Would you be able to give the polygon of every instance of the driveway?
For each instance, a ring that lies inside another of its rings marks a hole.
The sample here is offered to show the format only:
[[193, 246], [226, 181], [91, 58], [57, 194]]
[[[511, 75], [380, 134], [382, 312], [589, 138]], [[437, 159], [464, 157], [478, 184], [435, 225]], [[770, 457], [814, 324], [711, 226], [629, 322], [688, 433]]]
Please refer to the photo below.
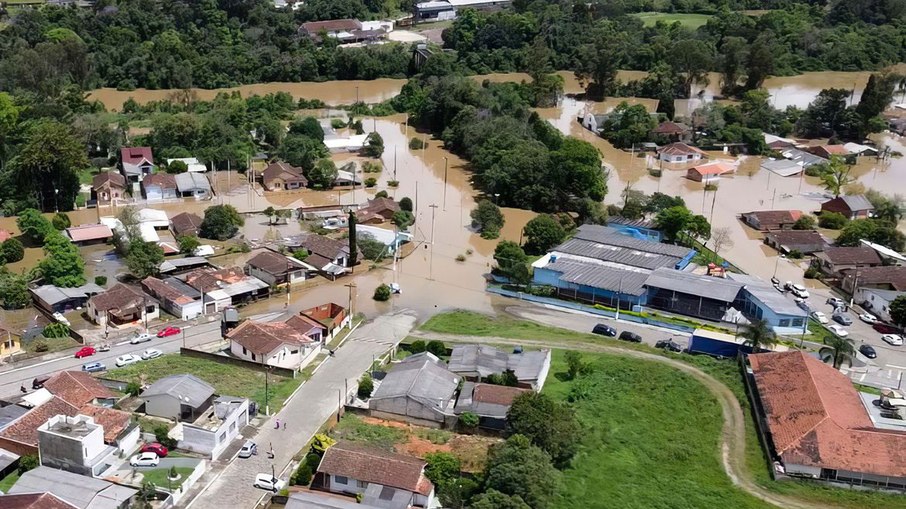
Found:
[[[222, 509], [226, 507], [252, 508], [266, 493], [251, 486], [257, 473], [275, 473], [286, 481], [290, 473], [282, 474], [296, 453], [303, 448], [314, 434], [337, 410], [344, 391], [354, 389], [358, 379], [371, 365], [374, 357], [381, 355], [409, 334], [416, 322], [416, 315], [407, 309], [390, 314], [383, 315], [359, 327], [324, 365], [302, 386], [281, 411], [265, 422], [253, 440], [258, 444], [259, 454], [246, 459], [235, 459], [187, 505], [195, 509]], [[275, 419], [288, 423], [286, 428], [274, 429]], [[276, 458], [269, 460], [267, 453], [272, 447]]]

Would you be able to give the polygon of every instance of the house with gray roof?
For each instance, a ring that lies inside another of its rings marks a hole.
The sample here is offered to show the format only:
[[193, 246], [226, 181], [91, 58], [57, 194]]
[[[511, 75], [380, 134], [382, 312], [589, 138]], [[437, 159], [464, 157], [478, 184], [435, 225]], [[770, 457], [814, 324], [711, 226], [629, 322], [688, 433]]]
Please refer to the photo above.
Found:
[[507, 414], [515, 398], [525, 393], [532, 392], [528, 389], [472, 382], [464, 382], [454, 410], [457, 415], [467, 412], [473, 413], [479, 417], [479, 427], [499, 431], [505, 428]]
[[540, 391], [543, 385], [550, 368], [550, 351], [546, 349], [520, 352], [506, 353], [492, 346], [468, 344], [455, 346], [452, 350], [448, 366], [448, 370], [463, 377], [468, 381], [479, 382], [493, 374], [501, 374], [507, 371], [512, 371], [517, 378], [519, 387]]
[[12, 494], [43, 493], [48, 492], [78, 509], [125, 509], [130, 507], [133, 497], [137, 494], [138, 490], [102, 480], [44, 466], [40, 466], [24, 473], [7, 493]]
[[35, 288], [29, 290], [36, 305], [51, 313], [59, 312], [64, 313], [78, 308], [85, 307], [89, 298], [106, 290], [92, 282], [78, 287], [70, 288], [64, 288], [51, 285], [45, 285]]
[[870, 201], [863, 195], [846, 195], [836, 197], [821, 204], [821, 212], [834, 212], [839, 213], [851, 220], [871, 217], [874, 208]]
[[396, 364], [380, 383], [369, 401], [369, 408], [373, 416], [409, 422], [416, 424], [433, 427], [451, 426], [457, 421], [454, 414], [455, 396], [461, 377], [449, 371], [437, 357], [430, 353], [424, 352], [410, 356]]
[[807, 312], [796, 305], [792, 299], [785, 295], [776, 291], [770, 283], [754, 276], [732, 273], [728, 273], [728, 278], [745, 285], [732, 306], [750, 320], [760, 319], [773, 329], [776, 334], [785, 335], [792, 335], [804, 333], [808, 320]]
[[211, 197], [211, 185], [206, 176], [200, 173], [187, 172], [176, 175], [176, 184], [178, 192], [181, 197], [193, 197], [197, 199], [203, 199]]
[[660, 268], [651, 273], [644, 284], [647, 289], [647, 306], [684, 315], [698, 317], [716, 321], [720, 321], [732, 306], [744, 284], [739, 282], [712, 276], [702, 275], [665, 268]]
[[156, 381], [141, 393], [141, 398], [144, 402], [146, 414], [176, 420], [193, 421], [211, 405], [215, 390], [212, 386], [195, 376], [188, 374], [166, 376]]

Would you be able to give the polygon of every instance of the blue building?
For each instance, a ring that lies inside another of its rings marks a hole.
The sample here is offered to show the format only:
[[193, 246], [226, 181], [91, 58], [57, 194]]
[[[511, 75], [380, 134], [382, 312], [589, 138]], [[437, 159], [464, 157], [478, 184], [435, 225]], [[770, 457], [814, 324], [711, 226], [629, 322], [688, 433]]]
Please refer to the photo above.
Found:
[[642, 240], [657, 242], [661, 242], [663, 238], [662, 232], [656, 229], [653, 222], [646, 219], [632, 220], [618, 216], [608, 217], [608, 224], [607, 226], [624, 234]]
[[730, 278], [745, 285], [734, 305], [748, 320], [763, 320], [779, 335], [793, 335], [807, 332], [807, 326], [808, 316], [806, 311], [802, 309], [788, 296], [777, 291], [767, 283], [755, 277], [738, 274], [730, 274]]

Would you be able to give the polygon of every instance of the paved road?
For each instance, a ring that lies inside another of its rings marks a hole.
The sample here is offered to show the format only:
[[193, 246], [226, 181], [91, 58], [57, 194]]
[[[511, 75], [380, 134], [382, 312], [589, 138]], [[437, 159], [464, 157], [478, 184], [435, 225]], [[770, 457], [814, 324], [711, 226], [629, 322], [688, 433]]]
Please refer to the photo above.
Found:
[[[229, 507], [252, 508], [266, 493], [251, 486], [257, 473], [270, 473], [273, 469], [281, 479], [287, 480], [290, 473], [280, 474], [311, 437], [338, 408], [341, 395], [346, 389], [353, 390], [357, 379], [371, 366], [373, 357], [382, 354], [409, 334], [416, 322], [415, 314], [407, 310], [381, 316], [359, 327], [336, 352], [298, 391], [280, 412], [264, 423], [254, 440], [258, 444], [259, 454], [247, 459], [236, 459], [222, 470], [221, 474], [198, 496], [188, 504], [192, 509], [221, 509]], [[274, 429], [275, 418], [287, 423], [287, 429]], [[272, 446], [275, 452], [275, 460], [268, 459], [267, 452]]]
[[[35, 363], [27, 361], [5, 365], [3, 370], [0, 370], [0, 397], [8, 397], [20, 394], [20, 386], [24, 385], [31, 392], [32, 380], [36, 377], [65, 370], [80, 370], [83, 364], [93, 362], [103, 362], [109, 369], [115, 367], [115, 358], [128, 353], [139, 354], [147, 348], [156, 348], [166, 353], [177, 352], [182, 345], [193, 346], [204, 344], [221, 338], [220, 321], [216, 319], [210, 322], [203, 322], [197, 325], [191, 322], [184, 328], [185, 334], [179, 334], [163, 338], [155, 338], [151, 341], [137, 345], [128, 344], [128, 339], [111, 340], [111, 350], [107, 352], [99, 352], [92, 356], [80, 359], [74, 358], [75, 348], [65, 356]], [[172, 322], [159, 328], [175, 323], [181, 327], [184, 322]], [[151, 334], [156, 333], [157, 329], [151, 329]]]

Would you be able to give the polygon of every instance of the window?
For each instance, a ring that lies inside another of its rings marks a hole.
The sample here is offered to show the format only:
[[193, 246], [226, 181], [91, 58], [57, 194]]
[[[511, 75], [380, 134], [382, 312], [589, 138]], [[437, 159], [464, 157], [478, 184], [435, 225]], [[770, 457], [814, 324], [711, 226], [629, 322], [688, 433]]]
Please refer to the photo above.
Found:
[[155, 310], [156, 309], [154, 305], [149, 305], [148, 307], [147, 305], [145, 312], [148, 313], [153, 313]]
[[788, 327], [790, 324], [790, 319], [781, 319], [779, 322], [779, 326], [782, 327]]
[[226, 440], [226, 431], [222, 432], [224, 433], [221, 433], [218, 439], [218, 442], [222, 443], [223, 442]]
[[244, 347], [242, 347], [243, 355], [247, 355], [247, 351], [246, 347], [242, 346]]
[[392, 500], [396, 490], [394, 488], [385, 486], [382, 489], [378, 499], [388, 501]]
[[290, 351], [291, 354], [297, 354], [299, 353], [299, 349], [295, 349]]
[[367, 488], [368, 484], [369, 483], [359, 480], [357, 480], [356, 483], [357, 487], [360, 488]]
[[256, 359], [256, 355], [257, 354], [253, 353], [251, 355], [253, 361], [257, 360]]
[[800, 318], [796, 318], [791, 320], [791, 326], [796, 327], [802, 327], [804, 324], [804, 320], [806, 319]]
[[348, 483], [348, 478], [344, 476], [334, 476], [334, 479], [337, 484], [347, 485]]

